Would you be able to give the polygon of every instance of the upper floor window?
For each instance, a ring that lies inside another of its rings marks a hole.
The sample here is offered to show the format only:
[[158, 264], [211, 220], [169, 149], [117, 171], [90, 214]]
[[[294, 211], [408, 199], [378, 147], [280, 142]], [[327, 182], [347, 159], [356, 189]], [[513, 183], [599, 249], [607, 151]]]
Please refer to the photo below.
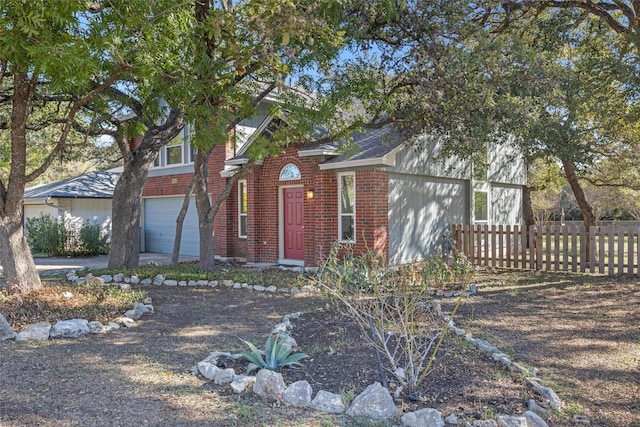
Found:
[[281, 171], [279, 179], [282, 180], [291, 180], [300, 179], [301, 175], [300, 171], [296, 165], [292, 164], [287, 164]]
[[166, 164], [169, 165], [179, 164], [183, 163], [183, 139], [181, 134], [167, 144], [166, 149]]
[[355, 197], [355, 173], [338, 174], [339, 216], [339, 240], [342, 242], [351, 242], [355, 240], [355, 208], [356, 204]]

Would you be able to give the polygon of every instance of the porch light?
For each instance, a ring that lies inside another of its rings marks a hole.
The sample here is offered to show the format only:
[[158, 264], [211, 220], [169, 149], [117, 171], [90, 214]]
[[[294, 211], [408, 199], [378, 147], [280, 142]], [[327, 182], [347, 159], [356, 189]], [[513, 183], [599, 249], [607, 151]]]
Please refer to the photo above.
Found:
[[314, 198], [315, 194], [313, 189], [308, 189], [306, 193], [307, 199], [310, 200]]

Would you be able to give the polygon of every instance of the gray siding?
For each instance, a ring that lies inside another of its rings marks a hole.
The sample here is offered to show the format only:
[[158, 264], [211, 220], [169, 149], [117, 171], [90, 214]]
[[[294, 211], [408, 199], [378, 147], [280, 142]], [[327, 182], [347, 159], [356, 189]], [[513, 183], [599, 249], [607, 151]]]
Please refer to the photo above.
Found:
[[455, 157], [439, 158], [442, 148], [442, 138], [431, 136], [421, 136], [412, 144], [399, 152], [396, 156], [396, 166], [392, 168], [386, 169], [392, 172], [432, 176], [437, 177], [460, 179], [470, 179], [471, 175], [469, 165]]
[[522, 222], [522, 188], [518, 186], [497, 185], [493, 184], [491, 188], [491, 225], [520, 225]]
[[487, 157], [488, 163], [488, 181], [509, 184], [524, 185], [526, 182], [526, 172], [524, 160], [517, 147], [511, 143], [507, 142], [502, 144], [491, 144], [488, 149]]
[[449, 230], [452, 224], [460, 224], [468, 221], [469, 211], [469, 195], [467, 182], [460, 180], [401, 174], [389, 174], [389, 256], [391, 264], [396, 264], [425, 259], [442, 244], [442, 234]]

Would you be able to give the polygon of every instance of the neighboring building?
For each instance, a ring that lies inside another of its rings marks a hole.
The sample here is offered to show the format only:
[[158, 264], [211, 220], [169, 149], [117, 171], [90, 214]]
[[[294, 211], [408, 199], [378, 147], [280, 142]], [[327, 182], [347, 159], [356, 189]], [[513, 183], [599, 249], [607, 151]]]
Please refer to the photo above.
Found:
[[120, 173], [111, 171], [96, 171], [75, 177], [26, 189], [24, 196], [24, 220], [46, 214], [54, 218], [63, 219], [71, 224], [80, 226], [86, 223], [99, 225], [105, 233], [111, 234], [111, 217], [113, 192]]
[[[356, 135], [354, 142], [360, 149], [353, 155], [343, 156], [333, 144], [301, 149], [292, 147], [277, 157], [265, 159], [241, 182], [217, 214], [214, 225], [216, 254], [221, 257], [260, 262], [317, 266], [335, 241], [352, 243], [356, 251], [373, 249], [385, 255], [392, 264], [424, 259], [441, 245], [443, 234], [454, 224], [522, 224], [522, 187], [525, 183], [525, 167], [522, 159], [514, 148], [504, 145], [490, 146], [487, 153], [488, 168], [472, 170], [469, 164], [450, 158], [443, 161], [437, 159], [443, 141], [434, 137], [425, 137], [410, 146], [397, 135], [383, 129]], [[157, 166], [152, 170], [144, 188], [143, 219], [145, 251], [170, 253], [172, 249], [176, 218], [182, 204], [184, 193], [193, 175], [192, 156], [186, 129], [182, 136], [164, 148]], [[214, 148], [209, 166], [211, 196], [214, 201], [223, 188], [230, 173], [248, 159], [243, 154], [254, 139], [250, 137], [240, 144]], [[184, 226], [181, 254], [198, 256], [199, 240], [195, 204], [193, 199]], [[271, 118], [265, 115], [261, 119], [243, 122], [244, 132], [268, 131]]]

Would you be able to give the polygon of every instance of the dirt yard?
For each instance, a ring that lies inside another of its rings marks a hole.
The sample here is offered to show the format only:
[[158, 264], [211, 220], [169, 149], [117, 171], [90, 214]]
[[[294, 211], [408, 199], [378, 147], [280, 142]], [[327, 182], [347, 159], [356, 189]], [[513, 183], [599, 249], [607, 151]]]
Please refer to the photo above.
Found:
[[[142, 319], [135, 328], [74, 340], [48, 341], [40, 344], [0, 342], [0, 423], [1, 427], [32, 425], [55, 426], [81, 425], [266, 426], [278, 425], [297, 426], [367, 425], [337, 417], [263, 403], [249, 395], [232, 395], [227, 388], [212, 385], [192, 373], [193, 366], [214, 350], [244, 351], [243, 339], [262, 346], [272, 327], [284, 314], [299, 311], [311, 312], [327, 304], [321, 297], [276, 295], [231, 289], [146, 287], [158, 312]], [[540, 375], [556, 390], [565, 403], [562, 413], [552, 416], [550, 426], [572, 426], [571, 418], [574, 414], [587, 415], [595, 426], [640, 426], [640, 286], [637, 282], [564, 275], [510, 274], [505, 273], [479, 277], [479, 293], [466, 301], [457, 318], [457, 324], [494, 343], [514, 360], [540, 369]], [[440, 353], [435, 371], [426, 378], [422, 403], [401, 402], [404, 410], [413, 410], [421, 405], [438, 408], [446, 414], [454, 412], [469, 420], [499, 413], [521, 413], [534, 393], [524, 381], [460, 340], [451, 340]], [[309, 354], [301, 369], [285, 371], [287, 382], [305, 378], [315, 387], [352, 396], [377, 379], [373, 352], [361, 342], [360, 332], [336, 312], [326, 311], [309, 314], [294, 322], [293, 335], [303, 351]]]

